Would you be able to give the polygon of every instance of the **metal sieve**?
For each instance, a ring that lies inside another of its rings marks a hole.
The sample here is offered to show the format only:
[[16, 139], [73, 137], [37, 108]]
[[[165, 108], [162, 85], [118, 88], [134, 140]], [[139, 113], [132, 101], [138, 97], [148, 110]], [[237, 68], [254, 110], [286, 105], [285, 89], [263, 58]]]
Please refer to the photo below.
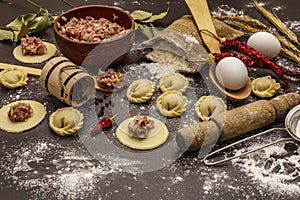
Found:
[[[226, 146], [206, 155], [204, 158], [204, 164], [212, 166], [212, 165], [216, 165], [224, 163], [233, 159], [241, 157], [248, 154], [259, 150], [275, 144], [284, 141], [292, 141], [296, 140], [300, 142], [300, 127], [296, 128], [299, 126], [300, 114], [300, 105], [298, 105], [289, 111], [285, 119], [285, 128], [273, 128], [259, 133], [247, 138], [241, 140]], [[257, 148], [255, 148], [237, 155], [236, 155], [220, 160], [209, 162], [209, 158], [213, 157], [227, 149], [234, 146], [252, 139], [261, 136], [265, 134], [277, 130], [283, 130], [288, 132], [291, 137], [287, 138], [282, 138]]]

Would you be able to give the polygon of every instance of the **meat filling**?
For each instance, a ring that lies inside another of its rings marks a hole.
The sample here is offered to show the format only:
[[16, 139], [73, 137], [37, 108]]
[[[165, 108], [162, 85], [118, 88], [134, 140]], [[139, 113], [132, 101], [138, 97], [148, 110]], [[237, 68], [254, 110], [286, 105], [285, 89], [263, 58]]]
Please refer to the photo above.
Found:
[[125, 28], [124, 27], [112, 22], [105, 18], [94, 19], [94, 18], [90, 16], [86, 16], [84, 19], [82, 18], [79, 19], [75, 17], [71, 18], [66, 24], [61, 26], [59, 24], [59, 29], [62, 34], [66, 36], [72, 40], [80, 42], [100, 42], [113, 36], [120, 33], [125, 32]]
[[45, 46], [40, 38], [34, 37], [25, 37], [27, 38], [22, 38], [21, 40], [22, 54], [25, 55], [43, 55], [47, 50], [46, 46]]
[[108, 70], [104, 72], [100, 72], [98, 76], [97, 77], [97, 82], [99, 87], [106, 90], [112, 90], [116, 89], [117, 90], [123, 88], [125, 84], [125, 79], [122, 73], [114, 71], [113, 69], [108, 69]]
[[25, 103], [19, 103], [11, 106], [9, 111], [8, 114], [9, 119], [12, 121], [22, 122], [26, 120], [33, 115], [33, 110], [30, 105], [31, 104]]
[[134, 137], [139, 138], [147, 138], [149, 135], [149, 131], [154, 128], [154, 120], [151, 119], [146, 116], [136, 116], [128, 125], [128, 129], [130, 134]]

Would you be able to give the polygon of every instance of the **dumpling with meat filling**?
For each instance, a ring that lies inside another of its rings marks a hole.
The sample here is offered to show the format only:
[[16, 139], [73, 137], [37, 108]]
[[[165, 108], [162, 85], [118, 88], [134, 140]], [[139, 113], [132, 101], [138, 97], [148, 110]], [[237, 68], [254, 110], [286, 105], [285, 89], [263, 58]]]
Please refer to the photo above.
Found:
[[187, 98], [177, 91], [170, 91], [164, 93], [160, 96], [157, 98], [156, 103], [158, 109], [164, 116], [171, 117], [175, 117], [179, 116], [186, 110], [187, 106]]
[[270, 77], [272, 76], [265, 76], [263, 77], [257, 78], [252, 81], [252, 92], [256, 95], [263, 98], [268, 98], [273, 96], [277, 91], [280, 87], [280, 84], [275, 81], [275, 80]]
[[4, 86], [8, 88], [12, 89], [26, 85], [28, 80], [27, 73], [14, 67], [15, 68], [11, 68], [9, 67], [4, 70], [0, 72], [0, 83]]
[[140, 103], [145, 102], [152, 97], [155, 90], [154, 83], [147, 79], [140, 79], [132, 82], [128, 88], [126, 94], [129, 101], [133, 103]]
[[66, 107], [57, 110], [53, 113], [50, 115], [49, 124], [52, 130], [59, 135], [62, 136], [72, 135], [73, 134], [83, 126], [83, 114], [79, 111], [71, 107]]
[[163, 77], [160, 81], [160, 88], [162, 92], [172, 91], [174, 90], [182, 93], [186, 91], [188, 87], [189, 83], [188, 84], [188, 79], [184, 76], [178, 73], [172, 73]]
[[203, 96], [199, 98], [200, 99], [196, 102], [195, 107], [196, 113], [198, 117], [204, 121], [206, 121], [210, 120], [210, 118], [215, 116], [217, 114], [222, 113], [226, 111], [227, 107], [223, 100], [221, 98], [214, 96]]

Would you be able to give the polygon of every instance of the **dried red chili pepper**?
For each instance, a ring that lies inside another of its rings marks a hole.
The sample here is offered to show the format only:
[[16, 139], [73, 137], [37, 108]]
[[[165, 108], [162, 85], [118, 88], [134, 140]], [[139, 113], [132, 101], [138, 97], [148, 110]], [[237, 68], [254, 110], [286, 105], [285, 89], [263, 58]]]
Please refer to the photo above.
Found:
[[259, 60], [261, 62], [268, 68], [273, 71], [276, 75], [278, 75], [285, 85], [285, 89], [284, 87], [285, 92], [290, 92], [290, 88], [289, 84], [279, 66], [268, 59], [268, 58], [257, 51], [252, 47], [251, 47], [244, 43], [238, 40], [230, 40], [228, 39], [223, 42], [224, 47], [231, 50], [234, 50], [251, 58], [255, 60]]
[[117, 115], [112, 116], [114, 117], [108, 118], [104, 118], [100, 121], [98, 123], [93, 129], [90, 134], [92, 136], [93, 136], [100, 130], [102, 130], [108, 128], [112, 126], [112, 122], [113, 120]]
[[[244, 56], [240, 54], [229, 52], [225, 52], [223, 53], [212, 53], [213, 57], [214, 57], [214, 61], [217, 63], [224, 58], [229, 57], [235, 57], [239, 59], [248, 67], [253, 67], [257, 65], [258, 63], [254, 60], [249, 57]], [[260, 67], [259, 65], [258, 67]]]
[[[239, 59], [248, 67], [253, 67], [268, 68], [266, 67], [265, 67], [264, 63], [246, 56], [239, 54], [231, 52], [225, 52], [223, 53], [212, 53], [215, 62], [217, 63], [222, 59], [228, 57], [235, 57]], [[300, 72], [298, 71], [285, 68], [279, 65], [277, 65], [284, 74], [292, 77], [299, 78], [300, 78]]]

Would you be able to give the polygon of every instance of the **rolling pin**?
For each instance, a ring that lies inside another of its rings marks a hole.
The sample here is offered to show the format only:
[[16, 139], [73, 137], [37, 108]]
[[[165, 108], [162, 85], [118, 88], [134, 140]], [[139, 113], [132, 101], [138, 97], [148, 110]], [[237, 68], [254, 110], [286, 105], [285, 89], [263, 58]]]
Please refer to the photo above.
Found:
[[179, 129], [176, 135], [176, 140], [178, 147], [182, 150], [187, 151], [198, 150], [202, 148], [216, 144], [216, 142], [221, 142], [235, 137], [270, 124], [276, 120], [274, 119], [285, 117], [288, 112], [294, 107], [300, 103], [300, 95], [296, 93], [288, 93], [276, 97], [270, 100], [259, 100], [255, 102], [247, 104], [243, 106], [232, 109], [218, 115], [211, 120], [201, 122]]

